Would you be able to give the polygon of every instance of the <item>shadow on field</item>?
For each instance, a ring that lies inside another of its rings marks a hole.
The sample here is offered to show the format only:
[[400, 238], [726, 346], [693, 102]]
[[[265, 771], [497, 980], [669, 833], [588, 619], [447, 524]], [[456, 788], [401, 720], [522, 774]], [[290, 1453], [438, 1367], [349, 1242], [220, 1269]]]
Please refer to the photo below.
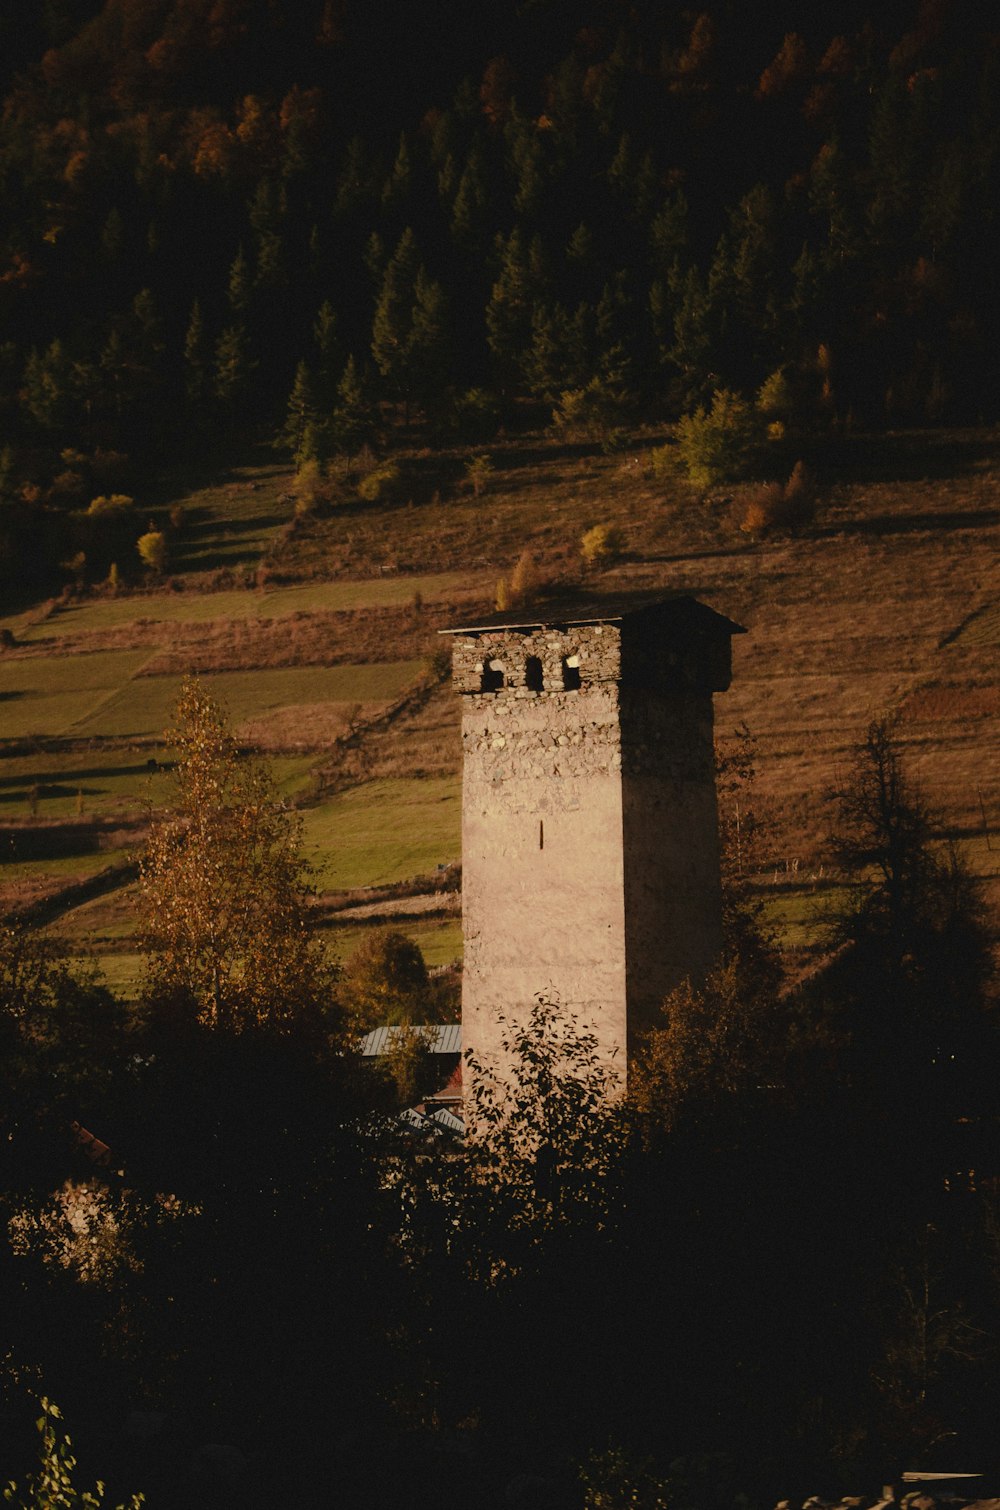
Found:
[[[861, 483], [951, 480], [963, 477], [984, 466], [992, 466], [1000, 462], [1000, 439], [980, 433], [910, 431], [850, 436], [819, 442], [815, 461], [830, 481]], [[811, 460], [808, 454], [810, 447], [806, 444], [806, 459]]]
[[[140, 780], [154, 774], [165, 773], [174, 770], [175, 762], [157, 761], [153, 764], [146, 760], [136, 763], [114, 766], [75, 767], [71, 770], [33, 772], [30, 778], [24, 775], [0, 777], [0, 801], [22, 800], [26, 788], [37, 786], [40, 796], [75, 795], [82, 783], [88, 780], [99, 782], [118, 777], [134, 777]], [[92, 788], [84, 788], [84, 793], [101, 790], [99, 786]]]
[[883, 514], [839, 522], [835, 525], [812, 531], [817, 537], [849, 534], [883, 536], [966, 529], [990, 529], [1000, 524], [1000, 509], [981, 510], [927, 511], [908, 514]]
[[32, 861], [61, 859], [97, 853], [101, 848], [101, 838], [107, 829], [105, 825], [92, 822], [61, 822], [56, 824], [40, 824], [22, 828], [0, 828], [0, 860], [7, 863], [24, 863]]

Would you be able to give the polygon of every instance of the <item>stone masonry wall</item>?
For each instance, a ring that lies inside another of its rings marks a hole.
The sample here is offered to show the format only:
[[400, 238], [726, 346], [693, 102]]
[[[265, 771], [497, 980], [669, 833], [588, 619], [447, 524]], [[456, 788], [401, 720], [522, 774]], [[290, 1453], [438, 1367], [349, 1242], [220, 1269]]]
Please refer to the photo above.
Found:
[[[508, 1018], [527, 1013], [537, 992], [552, 996], [596, 1034], [607, 1060], [624, 1068], [626, 1031], [624, 894], [617, 633], [605, 625], [568, 632], [499, 633], [459, 639], [455, 646], [455, 677], [463, 695], [463, 927], [465, 938], [463, 981], [463, 1045], [489, 1061], [501, 1058], [502, 1014]], [[492, 660], [501, 665], [505, 684], [495, 692], [480, 692], [484, 664]], [[543, 690], [533, 691], [525, 683], [529, 655], [542, 661]], [[581, 688], [565, 690], [563, 661], [578, 655]]]
[[572, 626], [565, 630], [543, 628], [529, 632], [502, 630], [485, 632], [476, 636], [456, 636], [453, 646], [453, 682], [457, 692], [470, 695], [481, 690], [484, 662], [497, 660], [506, 676], [503, 692], [530, 696], [526, 681], [526, 665], [529, 657], [536, 657], [542, 662], [544, 691], [562, 691], [563, 685], [563, 658], [578, 657], [581, 685], [619, 680], [621, 666], [621, 634], [616, 624]]
[[[679, 690], [665, 657], [666, 677], [644, 671], [639, 686], [623, 680], [621, 628], [608, 622], [560, 629], [498, 629], [457, 636], [453, 644], [454, 685], [463, 695], [463, 1046], [488, 1061], [501, 1059], [502, 1022], [527, 1011], [538, 992], [554, 996], [597, 1036], [603, 1055], [624, 1080], [630, 1029], [650, 1021], [666, 993], [686, 975], [704, 975], [719, 946], [718, 846], [713, 767], [711, 691], [686, 686]], [[658, 668], [655, 645], [639, 662], [629, 641], [629, 663]]]

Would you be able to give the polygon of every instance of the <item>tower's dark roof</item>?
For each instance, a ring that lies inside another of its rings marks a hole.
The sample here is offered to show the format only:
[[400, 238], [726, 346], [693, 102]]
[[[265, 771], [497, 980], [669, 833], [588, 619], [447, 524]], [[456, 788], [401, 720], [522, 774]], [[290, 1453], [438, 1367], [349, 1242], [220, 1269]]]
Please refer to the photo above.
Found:
[[706, 626], [711, 623], [732, 635], [746, 633], [745, 629], [689, 595], [661, 593], [634, 595], [617, 599], [597, 599], [547, 603], [484, 616], [438, 631], [443, 634], [474, 634], [503, 629], [532, 629], [621, 622], [634, 618], [648, 617], [679, 628], [696, 624]]

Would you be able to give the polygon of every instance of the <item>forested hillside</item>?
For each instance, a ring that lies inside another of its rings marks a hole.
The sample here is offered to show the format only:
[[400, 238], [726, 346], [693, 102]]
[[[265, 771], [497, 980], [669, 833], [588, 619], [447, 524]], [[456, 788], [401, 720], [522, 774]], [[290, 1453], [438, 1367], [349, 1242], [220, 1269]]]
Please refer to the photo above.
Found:
[[546, 404], [593, 383], [606, 409], [675, 417], [723, 385], [753, 396], [766, 383], [778, 409], [816, 427], [996, 417], [1000, 30], [971, 3], [709, 5], [698, 11], [639, 2], [438, 4], [426, 15], [355, 0], [120, 0], [34, 5], [7, 6], [0, 168], [5, 215], [0, 247], [0, 424], [0, 587], [48, 591], [75, 561], [78, 580], [139, 569], [133, 545], [147, 523], [113, 501], [133, 496], [138, 473], [182, 445], [201, 449], [228, 433], [281, 434], [300, 459], [355, 449], [392, 410], [440, 435], [490, 435], [528, 400]]

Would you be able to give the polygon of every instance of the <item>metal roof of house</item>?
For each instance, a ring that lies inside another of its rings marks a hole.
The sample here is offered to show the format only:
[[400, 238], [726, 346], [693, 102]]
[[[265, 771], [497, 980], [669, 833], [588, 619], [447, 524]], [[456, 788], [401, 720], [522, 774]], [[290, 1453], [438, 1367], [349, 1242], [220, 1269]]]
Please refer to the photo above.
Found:
[[399, 1034], [420, 1034], [429, 1053], [440, 1054], [461, 1054], [461, 1025], [456, 1023], [440, 1025], [408, 1025], [382, 1026], [371, 1031], [362, 1040], [360, 1053], [364, 1057], [375, 1057], [388, 1053]]
[[423, 1113], [414, 1108], [409, 1108], [399, 1114], [398, 1121], [411, 1131], [423, 1134], [445, 1133], [451, 1136], [462, 1137], [465, 1133], [465, 1122], [449, 1110], [442, 1108], [428, 1114]]
[[714, 625], [732, 635], [746, 633], [746, 629], [686, 593], [642, 593], [613, 600], [581, 600], [565, 603], [556, 602], [535, 606], [533, 612], [522, 608], [480, 617], [462, 624], [439, 630], [441, 634], [479, 633], [500, 629], [532, 629], [620, 622], [634, 617], [649, 616], [682, 627], [686, 624]]

